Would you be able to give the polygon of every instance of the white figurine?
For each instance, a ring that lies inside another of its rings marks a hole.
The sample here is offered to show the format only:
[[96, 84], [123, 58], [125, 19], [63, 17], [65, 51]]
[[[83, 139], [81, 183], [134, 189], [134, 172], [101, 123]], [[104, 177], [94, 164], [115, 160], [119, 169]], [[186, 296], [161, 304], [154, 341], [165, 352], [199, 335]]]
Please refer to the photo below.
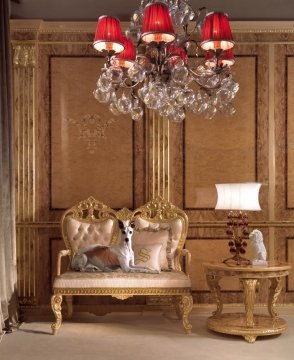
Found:
[[267, 252], [265, 246], [263, 242], [263, 237], [262, 232], [256, 229], [249, 234], [249, 239], [251, 240], [252, 246], [252, 255], [251, 264], [254, 265], [267, 265]]

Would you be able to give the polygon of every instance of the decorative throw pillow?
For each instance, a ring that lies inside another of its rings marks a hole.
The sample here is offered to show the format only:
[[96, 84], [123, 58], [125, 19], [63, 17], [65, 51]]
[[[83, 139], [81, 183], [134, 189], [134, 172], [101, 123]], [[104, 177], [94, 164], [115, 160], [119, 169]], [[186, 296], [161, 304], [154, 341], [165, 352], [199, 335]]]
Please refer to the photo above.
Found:
[[155, 243], [161, 242], [163, 244], [160, 255], [161, 267], [162, 270], [170, 270], [175, 268], [174, 263], [174, 259], [175, 253], [181, 239], [183, 228], [183, 224], [181, 219], [177, 218], [172, 220], [168, 223], [156, 223], [137, 217], [135, 221], [135, 227], [136, 231], [134, 233], [136, 241], [146, 241], [150, 242]]
[[158, 244], [156, 245], [160, 245], [159, 261], [161, 270], [168, 270], [169, 266], [167, 256], [167, 248], [169, 240], [169, 230], [163, 230], [153, 231], [146, 229], [135, 229], [132, 239], [133, 248], [134, 248], [143, 244], [152, 246]]
[[161, 244], [148, 244], [139, 243], [141, 244], [137, 244], [133, 245], [134, 257], [135, 266], [148, 267], [152, 269], [160, 271], [161, 269], [159, 258], [160, 251], [162, 246]]

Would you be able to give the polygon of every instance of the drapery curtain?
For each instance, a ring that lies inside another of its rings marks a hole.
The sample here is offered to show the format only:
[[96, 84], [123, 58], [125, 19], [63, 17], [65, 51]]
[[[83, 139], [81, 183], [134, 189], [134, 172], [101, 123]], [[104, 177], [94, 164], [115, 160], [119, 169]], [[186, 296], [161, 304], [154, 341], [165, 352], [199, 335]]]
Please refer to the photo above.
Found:
[[16, 246], [15, 223], [14, 194], [13, 148], [13, 127], [12, 104], [12, 73], [10, 43], [9, 18], [9, 0], [1, 0], [0, 3], [0, 334], [2, 328], [9, 332], [10, 324], [17, 323], [17, 298], [16, 287], [17, 283], [16, 262]]

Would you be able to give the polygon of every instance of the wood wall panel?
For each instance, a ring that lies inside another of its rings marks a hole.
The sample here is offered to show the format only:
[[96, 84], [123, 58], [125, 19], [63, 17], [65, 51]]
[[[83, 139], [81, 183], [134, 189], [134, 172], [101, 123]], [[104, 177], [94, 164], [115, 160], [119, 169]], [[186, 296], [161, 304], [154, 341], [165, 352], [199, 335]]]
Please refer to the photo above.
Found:
[[[187, 241], [186, 248], [192, 253], [191, 275], [192, 287], [193, 291], [201, 292], [205, 291], [209, 291], [205, 275], [202, 264], [204, 262], [217, 262], [220, 258], [224, 258], [228, 257], [228, 249], [227, 245], [228, 241], [224, 238], [214, 239], [210, 238], [202, 239], [188, 239]], [[226, 291], [229, 290], [239, 290], [239, 285], [236, 279], [223, 278], [221, 284], [222, 289]]]
[[[294, 268], [294, 237], [290, 238], [286, 238], [286, 259]], [[292, 270], [289, 275], [287, 280], [287, 291], [292, 292], [294, 293], [294, 271]]]
[[286, 59], [287, 79], [286, 77], [287, 87], [286, 91], [287, 93], [287, 146], [287, 167], [286, 171], [287, 181], [287, 208], [294, 210], [294, 86], [293, 82], [294, 76], [294, 54], [292, 55], [288, 55]]
[[234, 116], [227, 118], [218, 113], [212, 120], [208, 120], [199, 115], [192, 114], [188, 112], [185, 124], [185, 164], [184, 203], [184, 207], [188, 209], [214, 208], [216, 203], [216, 193], [214, 184], [218, 183], [256, 181], [256, 175], [256, 89], [258, 85], [256, 77], [257, 60], [255, 56], [239, 57], [234, 70], [236, 74], [235, 79], [240, 85], [240, 90], [237, 95], [235, 105], [237, 110]]
[[96, 57], [58, 56], [50, 56], [50, 110], [51, 132], [51, 157], [50, 186], [51, 202], [50, 207], [54, 209], [65, 209], [91, 195], [115, 208], [127, 207], [132, 208], [134, 204], [133, 197], [133, 171], [134, 167], [133, 160], [133, 125], [128, 116], [115, 116], [109, 111], [108, 106], [95, 100], [92, 94], [98, 77], [99, 69], [103, 67], [103, 60]]
[[103, 65], [103, 59], [96, 56], [92, 48], [86, 44], [80, 43], [70, 46], [63, 43], [50, 43], [46, 42], [39, 45], [39, 70], [42, 75], [38, 77], [39, 101], [38, 116], [42, 121], [42, 125], [38, 127], [36, 165], [39, 172], [38, 181], [36, 186], [40, 204], [39, 211], [39, 218], [43, 220], [58, 221], [63, 210], [84, 198], [91, 195], [114, 208], [128, 207], [134, 208], [142, 204], [145, 199], [146, 164], [145, 123], [141, 122], [131, 122], [129, 116], [114, 116], [108, 109], [107, 104], [102, 104], [95, 100], [92, 94], [97, 82], [98, 76]]
[[275, 202], [276, 218], [283, 221], [294, 221], [294, 184], [293, 180], [294, 170], [293, 166], [294, 154], [293, 148], [294, 140], [294, 122], [293, 111], [294, 107], [292, 98], [294, 93], [293, 81], [294, 69], [294, 45], [277, 45], [275, 52], [275, 77], [276, 81], [275, 104], [276, 143], [276, 198]]

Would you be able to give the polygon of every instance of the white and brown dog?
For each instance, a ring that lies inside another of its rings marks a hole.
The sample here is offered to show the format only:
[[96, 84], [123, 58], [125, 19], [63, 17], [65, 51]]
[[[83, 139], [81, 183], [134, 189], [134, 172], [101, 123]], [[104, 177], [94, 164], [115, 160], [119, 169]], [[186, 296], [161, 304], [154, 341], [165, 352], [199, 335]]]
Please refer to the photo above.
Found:
[[113, 271], [119, 267], [125, 272], [155, 273], [159, 271], [146, 267], [141, 267], [135, 266], [134, 259], [134, 253], [132, 247], [132, 238], [134, 227], [134, 223], [124, 223], [119, 220], [119, 227], [121, 230], [121, 237], [119, 245], [102, 246], [96, 244], [87, 246], [78, 250], [72, 261], [72, 268], [78, 271], [94, 271], [99, 270], [108, 272]]

